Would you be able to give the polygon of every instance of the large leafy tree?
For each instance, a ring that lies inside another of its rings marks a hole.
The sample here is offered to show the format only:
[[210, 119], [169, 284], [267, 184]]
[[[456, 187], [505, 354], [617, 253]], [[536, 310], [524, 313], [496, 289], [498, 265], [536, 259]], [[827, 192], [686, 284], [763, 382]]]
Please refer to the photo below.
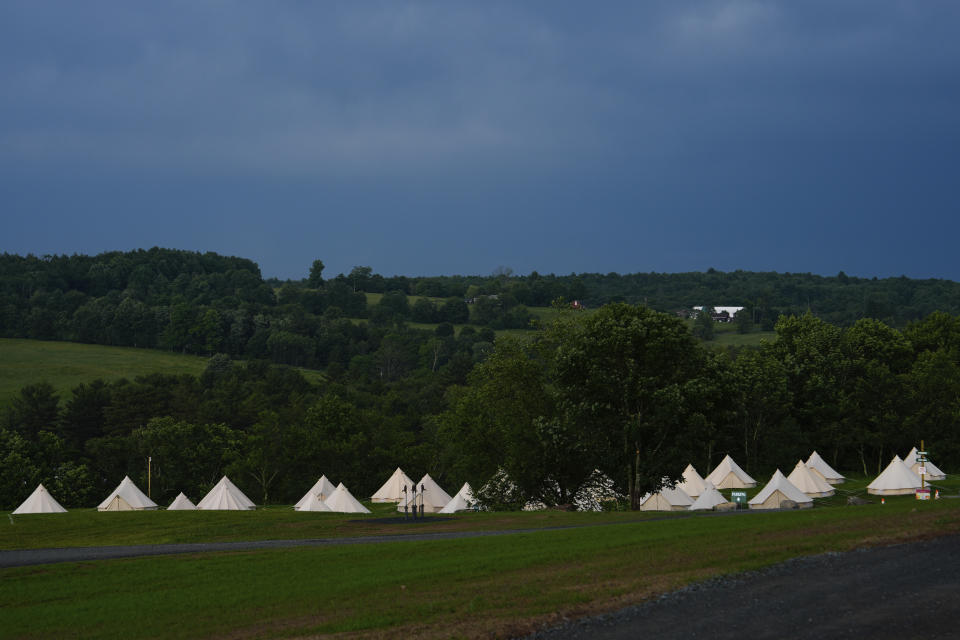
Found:
[[794, 441], [826, 449], [828, 461], [835, 464], [844, 449], [852, 444], [850, 432], [841, 410], [850, 386], [850, 368], [842, 345], [843, 331], [808, 312], [801, 316], [782, 317], [776, 324], [778, 339], [770, 348], [773, 356], [781, 363], [786, 374], [788, 392], [792, 400], [791, 412], [794, 422]]
[[[780, 444], [779, 453], [799, 455], [799, 452], [789, 450], [791, 445], [806, 444], [796, 442], [794, 438], [783, 438], [783, 425], [788, 421], [791, 404], [791, 399], [787, 381], [787, 373], [782, 362], [775, 357], [770, 348], [764, 346], [759, 349], [742, 351], [732, 366], [730, 386], [736, 409], [735, 419], [740, 431], [743, 456], [743, 460], [748, 469], [757, 469], [762, 460], [761, 452], [776, 452], [775, 445]], [[790, 460], [781, 454], [782, 463]], [[792, 440], [788, 444], [783, 440]]]
[[311, 288], [318, 289], [324, 287], [324, 281], [322, 275], [325, 265], [321, 260], [318, 259], [313, 261], [309, 272], [308, 285]]
[[844, 332], [842, 346], [848, 370], [842, 408], [847, 431], [854, 436], [864, 473], [868, 474], [867, 453], [876, 461], [876, 473], [883, 469], [892, 451], [909, 448], [911, 441], [908, 433], [903, 430], [905, 403], [905, 380], [912, 361], [912, 348], [908, 340], [898, 331], [877, 320], [864, 318]]
[[242, 450], [242, 434], [222, 424], [200, 424], [167, 417], [153, 418], [144, 427], [135, 429], [129, 437], [130, 444], [141, 461], [149, 456], [152, 460], [152, 497], [159, 502], [168, 502], [183, 490], [192, 500], [197, 501], [215, 484], [233, 462], [238, 459]]
[[582, 322], [565, 323], [556, 335], [555, 378], [561, 409], [591, 440], [591, 456], [597, 467], [626, 489], [635, 509], [644, 492], [658, 489], [666, 478], [677, 479], [689, 452], [684, 445], [696, 404], [687, 401], [693, 383], [705, 367], [705, 354], [682, 322], [677, 318], [639, 306], [617, 303], [602, 308]]
[[500, 506], [518, 507], [528, 500], [543, 500], [551, 505], [557, 501], [550, 482], [550, 475], [557, 475], [558, 463], [543, 438], [552, 439], [555, 430], [553, 400], [547, 390], [544, 365], [529, 346], [516, 339], [501, 339], [492, 353], [470, 373], [467, 386], [450, 391], [450, 409], [441, 418], [439, 437], [443, 444], [443, 463], [450, 475], [467, 480], [479, 490], [500, 468], [509, 477], [515, 504], [505, 504], [491, 496], [492, 502]]
[[18, 394], [14, 396], [6, 410], [4, 425], [7, 429], [14, 431], [29, 439], [35, 439], [41, 430], [55, 431], [59, 421], [59, 397], [52, 385], [46, 382], [41, 382], [23, 387]]

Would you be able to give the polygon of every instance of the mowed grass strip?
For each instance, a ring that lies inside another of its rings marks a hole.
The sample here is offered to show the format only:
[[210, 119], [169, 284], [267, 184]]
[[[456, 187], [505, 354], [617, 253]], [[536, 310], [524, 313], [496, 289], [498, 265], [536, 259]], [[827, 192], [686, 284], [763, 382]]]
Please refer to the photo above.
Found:
[[623, 522], [690, 515], [682, 513], [628, 512], [575, 513], [551, 510], [538, 512], [492, 512], [464, 513], [453, 516], [428, 516], [421, 520], [401, 521], [395, 505], [367, 504], [373, 511], [373, 515], [299, 512], [288, 506], [262, 508], [254, 511], [163, 511], [99, 512], [93, 509], [76, 509], [64, 514], [38, 514], [13, 516], [6, 512], [0, 512], [0, 550], [178, 543], [223, 542], [262, 540], [285, 540], [393, 535], [457, 531], [482, 531], [558, 527]]
[[945, 500], [922, 504], [904, 498], [881, 505], [715, 517], [700, 517], [435, 542], [398, 542], [351, 546], [192, 555], [41, 566], [0, 571], [0, 626], [8, 637], [283, 637], [341, 633], [349, 637], [489, 637], [521, 634], [564, 616], [579, 616], [618, 608], [711, 576], [758, 568], [797, 556], [960, 533], [960, 500]]

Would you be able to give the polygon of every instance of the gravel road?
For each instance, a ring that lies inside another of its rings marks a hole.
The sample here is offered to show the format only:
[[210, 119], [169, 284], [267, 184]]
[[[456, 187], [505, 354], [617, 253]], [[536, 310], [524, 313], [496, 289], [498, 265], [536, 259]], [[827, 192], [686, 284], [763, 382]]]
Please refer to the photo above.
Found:
[[610, 614], [575, 621], [528, 636], [528, 640], [594, 639], [617, 640], [652, 638], [657, 640], [724, 639], [748, 640], [789, 638], [799, 640], [853, 639], [940, 640], [960, 638], [960, 538], [955, 536], [901, 545], [795, 559], [764, 570], [711, 580], [676, 591], [644, 604]]

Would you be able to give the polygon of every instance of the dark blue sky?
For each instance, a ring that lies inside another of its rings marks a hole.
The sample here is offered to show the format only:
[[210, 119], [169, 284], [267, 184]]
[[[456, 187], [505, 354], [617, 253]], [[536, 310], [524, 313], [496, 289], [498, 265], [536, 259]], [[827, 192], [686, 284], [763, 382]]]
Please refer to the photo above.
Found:
[[163, 246], [244, 256], [259, 262], [265, 276], [304, 278], [313, 259], [323, 259], [328, 277], [364, 264], [385, 275], [488, 274], [501, 264], [521, 273], [758, 270], [960, 279], [956, 247], [960, 231], [960, 2], [606, 2], [599, 12], [581, 3], [537, 2], [44, 2], [0, 2], [0, 252], [83, 253]]

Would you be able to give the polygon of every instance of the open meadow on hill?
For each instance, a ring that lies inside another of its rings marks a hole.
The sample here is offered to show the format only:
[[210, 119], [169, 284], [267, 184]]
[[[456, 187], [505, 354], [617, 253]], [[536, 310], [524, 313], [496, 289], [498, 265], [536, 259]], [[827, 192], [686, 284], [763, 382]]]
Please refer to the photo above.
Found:
[[[108, 382], [124, 378], [132, 380], [138, 376], [153, 374], [187, 374], [197, 376], [203, 372], [209, 361], [207, 357], [150, 349], [22, 339], [0, 339], [0, 407], [4, 407], [23, 386], [44, 382], [50, 383], [62, 398], [68, 397], [71, 390], [78, 385], [100, 379]], [[306, 369], [300, 369], [307, 379], [314, 383], [323, 378], [322, 373]]]

